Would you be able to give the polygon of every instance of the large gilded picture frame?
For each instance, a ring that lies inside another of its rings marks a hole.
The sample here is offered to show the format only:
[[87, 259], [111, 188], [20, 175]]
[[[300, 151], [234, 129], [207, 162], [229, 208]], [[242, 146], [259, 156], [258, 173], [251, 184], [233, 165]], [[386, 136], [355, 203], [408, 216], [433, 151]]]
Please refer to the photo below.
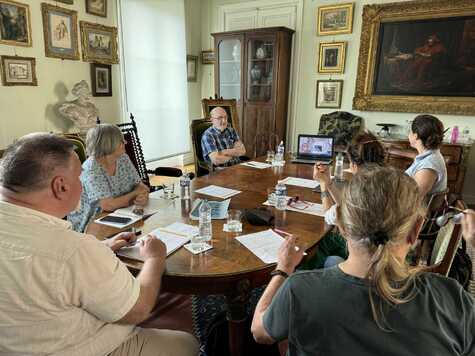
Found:
[[357, 76], [353, 109], [368, 111], [407, 112], [427, 112], [439, 114], [469, 115], [475, 114], [475, 2], [471, 0], [420, 0], [416, 1], [364, 6]]
[[119, 63], [117, 43], [117, 28], [83, 21], [80, 21], [82, 52], [83, 61], [90, 62], [94, 62], [106, 64], [115, 64]]

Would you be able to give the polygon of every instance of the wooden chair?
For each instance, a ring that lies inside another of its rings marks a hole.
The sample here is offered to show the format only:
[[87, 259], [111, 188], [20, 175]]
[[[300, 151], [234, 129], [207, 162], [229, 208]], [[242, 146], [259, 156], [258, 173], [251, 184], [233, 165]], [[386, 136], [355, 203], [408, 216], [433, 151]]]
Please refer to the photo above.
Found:
[[211, 126], [211, 122], [207, 119], [197, 119], [192, 121], [190, 127], [194, 152], [194, 156], [195, 172], [198, 177], [205, 175], [211, 172], [213, 168], [208, 162], [204, 160], [201, 144], [201, 139], [204, 132]]
[[86, 148], [84, 140], [77, 134], [75, 134], [64, 133], [59, 135], [63, 137], [66, 139], [74, 145], [74, 150], [78, 156], [79, 159], [82, 164], [87, 158]]
[[[154, 191], [163, 188], [160, 186], [151, 186], [149, 177], [149, 173], [157, 176], [180, 177], [183, 173], [181, 169], [169, 167], [159, 167], [153, 170], [147, 169], [142, 149], [134, 116], [131, 112], [130, 117], [131, 123], [122, 123], [117, 125], [121, 130], [126, 141], [125, 150], [135, 167], [143, 183], [149, 187], [151, 191]], [[191, 179], [195, 176], [193, 174], [189, 174]]]
[[[462, 230], [461, 225], [454, 224], [453, 219], [451, 219], [446, 225], [440, 228], [431, 254], [430, 263], [427, 269], [427, 271], [441, 274], [445, 276], [448, 276], [453, 261], [462, 238]], [[455, 203], [455, 207], [464, 210], [466, 206], [463, 201], [457, 200]]]

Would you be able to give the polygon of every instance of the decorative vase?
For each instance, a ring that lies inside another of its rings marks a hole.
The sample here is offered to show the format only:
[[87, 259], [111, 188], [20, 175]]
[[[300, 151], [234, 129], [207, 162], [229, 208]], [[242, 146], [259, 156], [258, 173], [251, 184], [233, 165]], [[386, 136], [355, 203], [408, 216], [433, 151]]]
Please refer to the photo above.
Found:
[[253, 84], [257, 84], [261, 78], [262, 74], [262, 72], [258, 65], [254, 65], [252, 69], [250, 71], [250, 76]]
[[261, 59], [265, 58], [266, 56], [266, 52], [264, 48], [262, 47], [258, 47], [256, 51], [256, 58]]

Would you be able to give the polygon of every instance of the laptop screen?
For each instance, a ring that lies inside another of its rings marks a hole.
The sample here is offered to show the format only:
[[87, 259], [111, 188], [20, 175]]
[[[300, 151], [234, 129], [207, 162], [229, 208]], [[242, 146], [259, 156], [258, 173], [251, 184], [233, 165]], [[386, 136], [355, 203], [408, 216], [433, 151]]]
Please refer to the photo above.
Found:
[[324, 135], [299, 135], [298, 140], [298, 155], [299, 157], [319, 159], [331, 159], [333, 156], [333, 137]]

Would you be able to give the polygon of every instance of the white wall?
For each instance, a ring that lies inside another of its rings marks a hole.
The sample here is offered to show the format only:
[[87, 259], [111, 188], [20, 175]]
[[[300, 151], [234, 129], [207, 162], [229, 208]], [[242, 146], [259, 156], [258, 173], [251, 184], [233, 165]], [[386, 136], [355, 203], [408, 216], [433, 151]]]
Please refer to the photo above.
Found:
[[[349, 0], [304, 0], [302, 35], [301, 60], [300, 76], [298, 80], [298, 90], [296, 119], [291, 139], [294, 143], [298, 133], [316, 133], [318, 129], [319, 119], [322, 114], [334, 111], [333, 109], [315, 109], [316, 79], [340, 79], [344, 80], [341, 110], [351, 112], [364, 118], [366, 127], [372, 130], [377, 130], [376, 124], [382, 122], [404, 125], [406, 121], [413, 119], [416, 114], [412, 113], [363, 112], [352, 109], [352, 102], [354, 94], [358, 60], [360, 35], [362, 24], [362, 11], [365, 4], [397, 2], [403, 0], [361, 0], [355, 1], [355, 10], [353, 26], [353, 33], [348, 35], [326, 36], [316, 36], [316, 11], [319, 6], [340, 3], [347, 3]], [[346, 58], [345, 73], [341, 75], [321, 75], [317, 73], [318, 47], [319, 42], [329, 42], [334, 41], [348, 41]], [[218, 31], [218, 25], [217, 10], [219, 6], [236, 3], [242, 3], [249, 0], [202, 0], [202, 15], [209, 17], [211, 21], [202, 21], [202, 44], [203, 48], [212, 46], [210, 33]], [[469, 168], [465, 177], [464, 198], [470, 202], [475, 202], [475, 152], [469, 157]], [[437, 115], [443, 122], [446, 127], [457, 125], [461, 128], [468, 126], [473, 138], [475, 134], [475, 118], [466, 116]], [[203, 68], [202, 77], [202, 96], [206, 97], [214, 94], [214, 88], [212, 72], [212, 68]]]
[[[74, 84], [85, 78], [90, 85], [90, 64], [79, 60], [62, 60], [45, 56], [41, 7], [42, 2], [78, 11], [78, 36], [80, 35], [79, 26], [80, 20], [111, 26], [117, 26], [117, 17], [115, 0], [108, 0], [108, 14], [107, 18], [86, 14], [85, 9], [85, 1], [76, 0], [73, 5], [67, 5], [55, 1], [21, 0], [19, 2], [30, 5], [32, 36], [32, 47], [9, 46], [0, 44], [0, 55], [16, 55], [36, 58], [36, 70], [38, 82], [38, 86], [34, 87], [24, 86], [15, 86], [9, 87], [0, 85], [0, 148], [4, 148], [15, 139], [27, 133], [37, 131], [48, 131], [61, 132], [74, 131], [72, 125], [55, 112], [55, 105], [66, 100], [75, 99], [69, 92]], [[113, 97], [95, 97], [94, 101], [99, 110], [101, 119], [105, 122], [118, 122], [120, 118], [120, 91], [119, 65], [112, 65]]]

